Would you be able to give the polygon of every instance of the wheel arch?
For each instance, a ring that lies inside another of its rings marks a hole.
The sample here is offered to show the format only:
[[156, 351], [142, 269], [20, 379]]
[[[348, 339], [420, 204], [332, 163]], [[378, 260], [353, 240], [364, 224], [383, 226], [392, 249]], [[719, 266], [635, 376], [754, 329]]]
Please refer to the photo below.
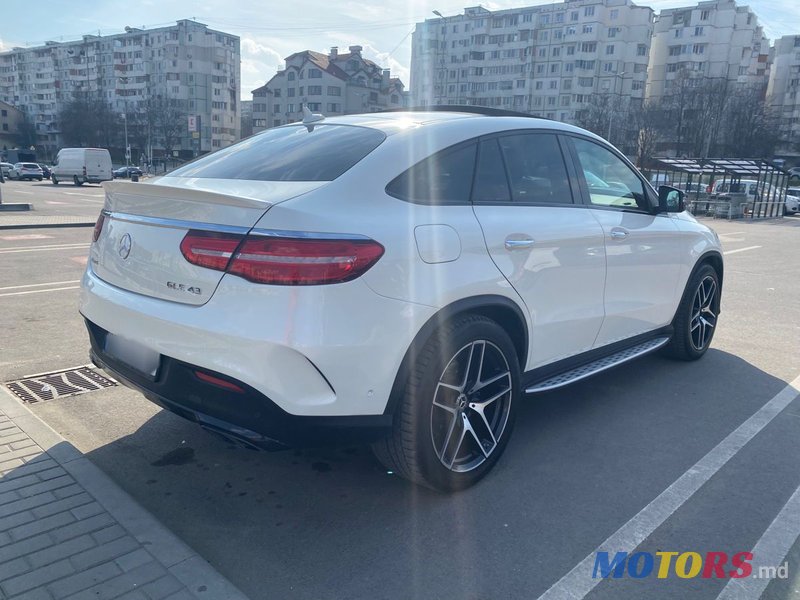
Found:
[[721, 253], [716, 250], [712, 250], [703, 254], [697, 262], [690, 276], [690, 280], [694, 274], [702, 265], [707, 264], [711, 265], [717, 273], [719, 280], [719, 290], [717, 294], [716, 303], [717, 314], [721, 313], [721, 299], [723, 287], [724, 267], [724, 262]]
[[522, 308], [510, 298], [499, 295], [479, 295], [458, 300], [440, 309], [420, 328], [406, 352], [396, 375], [384, 413], [393, 414], [403, 392], [404, 385], [416, 356], [437, 329], [456, 317], [466, 314], [475, 314], [482, 315], [498, 323], [508, 334], [516, 348], [521, 371], [525, 370], [527, 358], [529, 334], [527, 322]]
[[[721, 252], [717, 250], [708, 250], [697, 259], [684, 284], [684, 288], [680, 297], [680, 301], [676, 310], [676, 315], [688, 291], [688, 286], [697, 271], [704, 265], [708, 264], [716, 271], [719, 279], [719, 291], [717, 295], [716, 306], [718, 315], [721, 309], [721, 299], [723, 283], [724, 263]], [[673, 315], [673, 323], [675, 318]]]

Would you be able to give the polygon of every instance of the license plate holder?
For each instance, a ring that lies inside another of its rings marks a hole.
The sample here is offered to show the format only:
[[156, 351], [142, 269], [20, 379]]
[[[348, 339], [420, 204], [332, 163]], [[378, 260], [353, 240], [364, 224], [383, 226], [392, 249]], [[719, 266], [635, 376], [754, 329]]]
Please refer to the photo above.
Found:
[[108, 333], [105, 340], [104, 350], [109, 356], [123, 363], [138, 372], [152, 379], [156, 379], [161, 361], [161, 354], [133, 340], [117, 335]]

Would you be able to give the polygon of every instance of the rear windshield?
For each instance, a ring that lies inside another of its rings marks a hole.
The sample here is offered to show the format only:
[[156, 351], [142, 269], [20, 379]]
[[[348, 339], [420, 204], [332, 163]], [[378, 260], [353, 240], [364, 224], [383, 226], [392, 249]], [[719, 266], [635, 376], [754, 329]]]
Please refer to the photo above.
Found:
[[22, 167], [25, 168], [29, 168], [34, 169], [39, 168], [39, 165], [38, 164], [28, 163], [22, 163]]
[[383, 132], [369, 128], [354, 126], [319, 124], [311, 130], [302, 125], [275, 128], [253, 136], [234, 145], [198, 159], [171, 172], [168, 176], [183, 177], [275, 181], [330, 181], [338, 177], [357, 163], [378, 146], [386, 137]]

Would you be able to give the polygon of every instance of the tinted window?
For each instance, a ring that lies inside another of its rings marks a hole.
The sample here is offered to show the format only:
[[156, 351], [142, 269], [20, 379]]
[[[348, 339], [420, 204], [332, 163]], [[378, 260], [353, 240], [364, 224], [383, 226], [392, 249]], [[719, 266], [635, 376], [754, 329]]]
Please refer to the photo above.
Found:
[[510, 202], [510, 194], [505, 169], [496, 139], [481, 142], [476, 170], [473, 192], [473, 202]]
[[473, 176], [476, 148], [476, 143], [440, 152], [418, 163], [393, 180], [386, 188], [387, 193], [398, 198], [414, 202], [436, 204], [469, 203], [471, 184]]
[[385, 134], [378, 130], [362, 127], [322, 124], [314, 126], [312, 131], [301, 125], [271, 129], [242, 141], [232, 146], [200, 158], [170, 173], [169, 176], [273, 181], [329, 181], [335, 179], [365, 157], [385, 139]]
[[591, 204], [602, 206], [611, 206], [623, 208], [640, 208], [646, 211], [649, 207], [642, 182], [628, 165], [612, 152], [598, 144], [574, 137], [573, 141], [589, 191]]
[[568, 176], [556, 136], [549, 134], [522, 134], [502, 137], [498, 139], [507, 168], [513, 202], [525, 202], [571, 204], [573, 200]]

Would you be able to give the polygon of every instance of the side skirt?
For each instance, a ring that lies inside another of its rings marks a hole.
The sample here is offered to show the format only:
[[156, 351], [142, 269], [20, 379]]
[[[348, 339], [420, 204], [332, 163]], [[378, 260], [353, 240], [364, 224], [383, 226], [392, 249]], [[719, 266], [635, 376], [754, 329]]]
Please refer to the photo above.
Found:
[[655, 331], [581, 354], [525, 373], [522, 380], [526, 394], [543, 392], [563, 387], [653, 352], [667, 344], [672, 336], [672, 326]]

